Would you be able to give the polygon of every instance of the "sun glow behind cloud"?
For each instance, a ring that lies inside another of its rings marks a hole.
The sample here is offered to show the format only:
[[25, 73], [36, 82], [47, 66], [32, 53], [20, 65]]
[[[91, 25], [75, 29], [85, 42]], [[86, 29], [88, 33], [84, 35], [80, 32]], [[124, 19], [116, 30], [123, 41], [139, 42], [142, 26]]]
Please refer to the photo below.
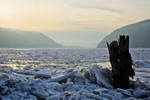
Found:
[[26, 30], [47, 31], [54, 31], [85, 30], [108, 31], [126, 24], [149, 17], [149, 11], [147, 10], [149, 7], [150, 2], [147, 0], [111, 0], [79, 0], [0, 0], [0, 22], [1, 20], [0, 26], [5, 27], [9, 27], [22, 29]]
[[[19, 29], [23, 30], [38, 31], [51, 33], [57, 32], [61, 33], [62, 32], [80, 32], [78, 33], [86, 32], [90, 32], [97, 37], [97, 33], [93, 34], [98, 31], [101, 36], [106, 36], [106, 32], [107, 34], [109, 33], [115, 29], [131, 23], [137, 22], [141, 20], [148, 19], [150, 18], [150, 0], [0, 0], [0, 27], [5, 27]], [[98, 41], [100, 40], [95, 40]]]

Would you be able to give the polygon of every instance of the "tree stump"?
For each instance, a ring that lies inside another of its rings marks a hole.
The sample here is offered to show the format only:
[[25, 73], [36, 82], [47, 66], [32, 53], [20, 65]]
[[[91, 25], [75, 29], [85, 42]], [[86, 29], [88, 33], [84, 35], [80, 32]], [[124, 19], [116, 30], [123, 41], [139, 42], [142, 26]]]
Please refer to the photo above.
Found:
[[134, 78], [133, 77], [135, 74], [134, 69], [132, 67], [132, 60], [131, 56], [129, 52], [129, 36], [122, 35], [124, 36], [120, 36], [118, 41], [114, 41], [109, 44], [107, 41], [108, 52], [109, 50], [110, 61], [112, 68], [113, 80], [113, 84], [114, 88], [129, 88], [129, 77], [130, 77]]

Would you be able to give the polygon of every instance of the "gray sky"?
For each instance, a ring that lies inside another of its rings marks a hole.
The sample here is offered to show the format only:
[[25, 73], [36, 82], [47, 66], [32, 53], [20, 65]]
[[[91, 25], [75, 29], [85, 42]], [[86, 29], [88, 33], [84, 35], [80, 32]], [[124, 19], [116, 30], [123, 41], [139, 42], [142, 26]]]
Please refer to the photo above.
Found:
[[34, 31], [39, 31], [44, 33], [50, 37], [57, 42], [61, 43], [65, 45], [69, 45], [89, 47], [95, 47], [101, 39], [114, 30], [125, 25], [126, 25], [150, 18], [150, 0], [0, 0], [0, 27], [14, 28], [16, 29]]

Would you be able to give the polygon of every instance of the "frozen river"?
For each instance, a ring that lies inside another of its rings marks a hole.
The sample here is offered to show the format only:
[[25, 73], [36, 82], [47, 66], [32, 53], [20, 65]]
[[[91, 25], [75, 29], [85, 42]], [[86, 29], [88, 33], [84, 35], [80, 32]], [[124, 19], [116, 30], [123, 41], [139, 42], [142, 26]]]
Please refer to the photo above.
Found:
[[[64, 64], [64, 63], [68, 64], [72, 63], [77, 64], [83, 63], [87, 64], [94, 63], [105, 62], [109, 61], [108, 50], [106, 49], [0, 49], [0, 63], [3, 64], [3, 63], [8, 64], [24, 63], [28, 64], [29, 63], [38, 63], [42, 64], [42, 63], [46, 64], [47, 63], [51, 63]], [[139, 48], [137, 49], [130, 49], [131, 54], [134, 61], [137, 60], [141, 60], [150, 61], [150, 49], [145, 49]]]
[[[18, 70], [22, 69], [39, 68], [45, 68], [47, 67], [51, 69], [51, 70], [58, 69], [69, 68], [84, 67], [88, 68], [92, 66], [93, 64], [97, 64], [106, 67], [110, 67], [109, 61], [109, 59], [108, 50], [106, 49], [0, 49], [0, 65], [3, 66], [8, 66], [14, 69]], [[139, 67], [147, 66], [149, 67], [150, 64], [147, 61], [150, 61], [150, 49], [146, 48], [145, 49], [139, 48], [135, 49], [130, 49], [131, 54], [133, 61], [141, 61], [136, 63], [141, 66]], [[141, 68], [142, 72], [142, 74], [139, 69], [137, 75], [141, 75], [146, 77], [146, 78], [150, 79], [150, 71], [148, 67], [148, 69]], [[143, 71], [144, 69], [144, 73], [146, 70], [149, 71], [145, 73], [143, 75]], [[146, 61], [146, 64], [142, 65], [142, 63]]]
[[[147, 84], [145, 89], [140, 83], [137, 88], [122, 90], [124, 89], [113, 89], [109, 86], [109, 82], [105, 84], [101, 84], [106, 80], [101, 78], [101, 74], [103, 70], [111, 72], [109, 69], [111, 69], [109, 62], [109, 57], [107, 49], [0, 49], [0, 90], [1, 88], [0, 94], [2, 94], [2, 99], [0, 96], [0, 99], [5, 100], [64, 100], [121, 100], [136, 100], [140, 98], [146, 98], [143, 100], [149, 100], [150, 98], [149, 96], [150, 92], [149, 90], [150, 86], [150, 49], [145, 49], [140, 48], [136, 49], [130, 49], [131, 54], [133, 60], [135, 64], [135, 81], [138, 77], [143, 84]], [[99, 78], [96, 77], [96, 81], [100, 78], [100, 80], [93, 84], [90, 80], [95, 80], [95, 74], [99, 74]], [[67, 78], [64, 83], [61, 83], [63, 78]], [[49, 77], [47, 78], [40, 78], [43, 77]], [[91, 75], [88, 79], [88, 75]]]
[[[0, 49], [0, 66], [8, 66], [16, 70], [31, 69], [46, 68], [46, 67], [52, 70], [60, 69], [59, 70], [59, 71], [63, 71], [64, 68], [80, 68], [78, 67], [88, 68], [95, 64], [105, 67], [110, 67], [109, 60], [108, 50], [106, 49]], [[150, 49], [146, 48], [139, 48], [135, 49], [130, 49], [131, 54], [133, 61], [141, 68], [136, 69], [136, 77], [140, 78], [142, 80], [146, 80], [150, 81], [150, 65], [148, 61], [150, 61]], [[147, 68], [142, 68], [146, 66]]]

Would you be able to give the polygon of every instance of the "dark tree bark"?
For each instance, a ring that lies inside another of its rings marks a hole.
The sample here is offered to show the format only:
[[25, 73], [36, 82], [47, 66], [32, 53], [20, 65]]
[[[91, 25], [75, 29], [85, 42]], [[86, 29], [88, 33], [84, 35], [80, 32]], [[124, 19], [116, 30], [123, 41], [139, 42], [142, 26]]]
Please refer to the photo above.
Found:
[[112, 67], [113, 79], [113, 84], [115, 88], [129, 88], [129, 77], [131, 77], [133, 78], [134, 74], [135, 75], [134, 71], [132, 67], [132, 60], [131, 56], [129, 52], [129, 36], [123, 36], [125, 35], [121, 36], [120, 37], [118, 41], [114, 41], [109, 44], [108, 42], [107, 45], [109, 52], [110, 58], [110, 62]]

